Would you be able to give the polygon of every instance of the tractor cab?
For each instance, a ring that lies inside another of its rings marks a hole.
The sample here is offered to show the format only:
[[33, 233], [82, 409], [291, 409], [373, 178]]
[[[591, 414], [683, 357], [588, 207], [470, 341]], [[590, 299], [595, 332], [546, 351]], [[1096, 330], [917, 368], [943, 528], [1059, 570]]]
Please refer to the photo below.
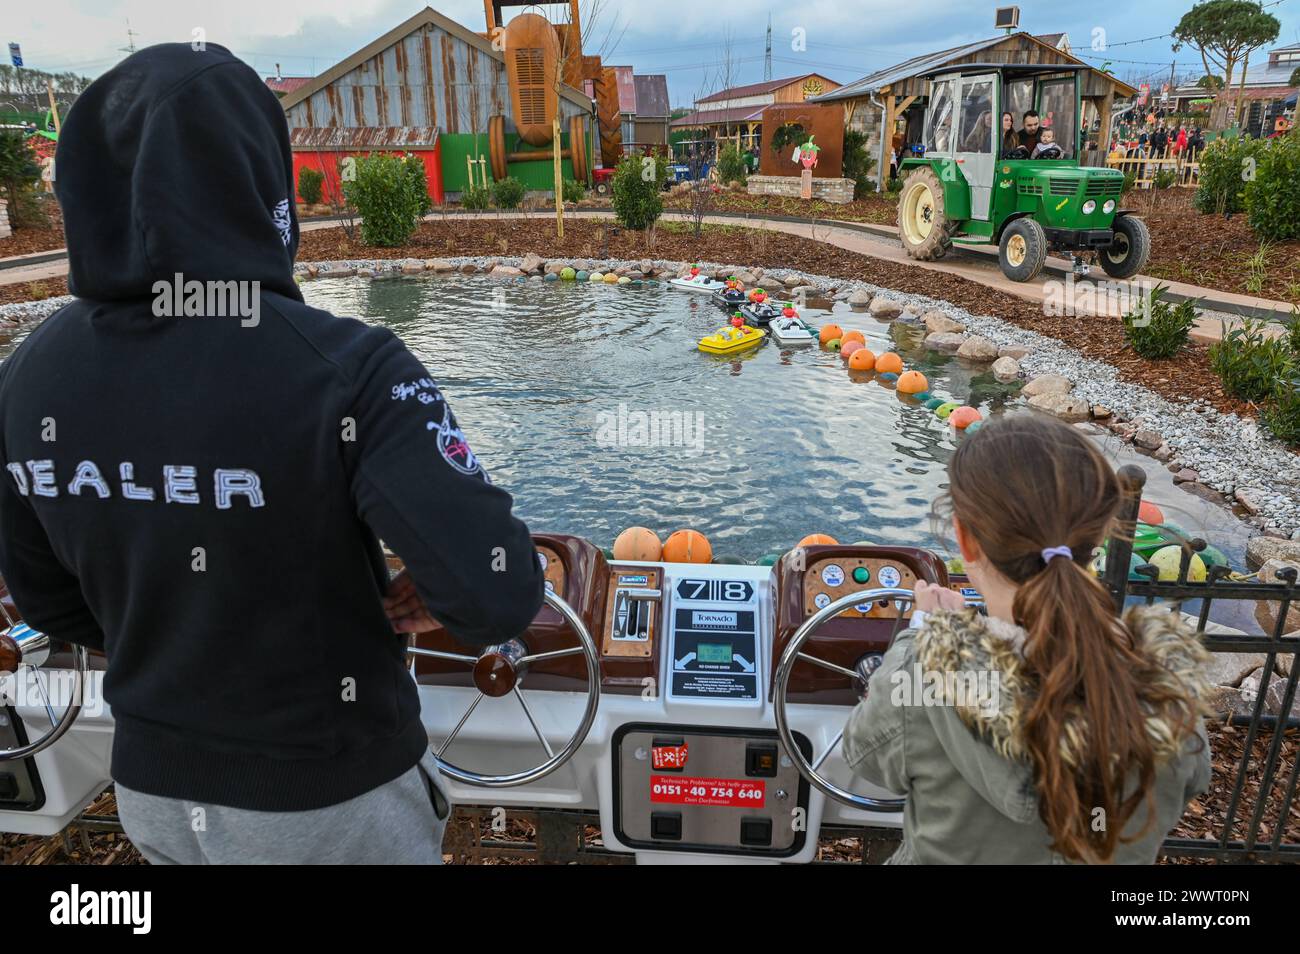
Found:
[[[960, 64], [930, 73], [930, 91], [924, 127], [924, 157], [903, 159], [899, 173], [905, 178], [899, 204], [899, 234], [908, 255], [919, 260], [938, 260], [955, 244], [997, 244], [1002, 272], [1015, 281], [1030, 281], [1039, 274], [1048, 252], [1069, 252], [1078, 264], [1093, 253], [1110, 276], [1124, 279], [1138, 274], [1149, 256], [1150, 238], [1144, 222], [1120, 207], [1124, 176], [1116, 170], [1080, 165], [1080, 72], [1089, 67], [1079, 64]], [[1011, 113], [1012, 129], [1003, 129], [1002, 114]]]

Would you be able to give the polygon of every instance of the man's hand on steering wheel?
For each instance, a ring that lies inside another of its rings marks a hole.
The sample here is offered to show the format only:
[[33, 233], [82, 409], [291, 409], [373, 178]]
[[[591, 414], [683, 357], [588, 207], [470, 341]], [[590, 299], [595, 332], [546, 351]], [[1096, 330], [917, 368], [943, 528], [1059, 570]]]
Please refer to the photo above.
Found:
[[413, 580], [404, 568], [390, 583], [388, 592], [385, 596], [383, 602], [386, 613], [396, 633], [409, 634], [418, 634], [434, 630], [438, 625], [431, 616], [417, 592]]

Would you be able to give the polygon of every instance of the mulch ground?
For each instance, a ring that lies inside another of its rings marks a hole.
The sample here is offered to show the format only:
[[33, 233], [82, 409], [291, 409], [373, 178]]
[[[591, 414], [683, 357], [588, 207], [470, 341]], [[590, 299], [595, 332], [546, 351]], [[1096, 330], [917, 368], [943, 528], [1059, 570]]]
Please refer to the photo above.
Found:
[[[38, 837], [0, 834], [0, 865], [73, 864], [144, 864], [144, 860], [123, 834], [69, 830], [60, 836]], [[1172, 836], [1187, 838], [1217, 838], [1222, 830], [1245, 742], [1246, 729], [1215, 724], [1209, 727], [1213, 764], [1211, 791], [1190, 803]], [[443, 849], [464, 859], [489, 864], [520, 864], [537, 863], [530, 846], [536, 843], [536, 827], [527, 819], [511, 818], [504, 832], [494, 831], [485, 812], [474, 818], [459, 815], [448, 833]], [[1292, 804], [1284, 822], [1280, 817], [1279, 785], [1275, 782], [1257, 838], [1267, 844], [1280, 824], [1284, 824], [1282, 844], [1300, 844], [1300, 801]], [[1253, 758], [1238, 811], [1233, 837], [1239, 840], [1259, 798], [1259, 776], [1272, 736], [1266, 733], [1255, 740]], [[859, 862], [864, 848], [862, 837], [837, 833], [821, 838], [817, 860]], [[1300, 733], [1290, 729], [1284, 741], [1276, 778], [1287, 780], [1300, 748]], [[99, 797], [87, 812], [93, 815], [115, 815], [116, 804], [110, 791]], [[589, 848], [601, 845], [600, 829], [588, 826], [582, 840]], [[890, 851], [889, 845], [873, 846], [873, 860], [882, 860]], [[495, 842], [501, 849], [485, 852], [470, 845]], [[1185, 863], [1185, 859], [1168, 860]]]
[[643, 232], [618, 229], [610, 223], [573, 219], [566, 220], [564, 241], [555, 239], [553, 221], [503, 218], [495, 219], [426, 221], [408, 245], [391, 249], [369, 248], [349, 240], [341, 228], [304, 232], [298, 258], [304, 261], [373, 258], [428, 258], [485, 255], [522, 256], [532, 251], [546, 259], [563, 258], [704, 260], [858, 279], [896, 291], [921, 294], [949, 301], [975, 314], [990, 315], [1059, 340], [1094, 358], [1114, 365], [1122, 378], [1148, 387], [1173, 400], [1205, 399], [1221, 410], [1252, 414], [1250, 406], [1226, 395], [1208, 364], [1207, 347], [1194, 343], [1173, 359], [1151, 362], [1126, 349], [1122, 326], [1117, 320], [1046, 315], [1035, 304], [954, 275], [877, 259], [808, 238], [740, 226], [706, 226], [698, 238], [686, 223], [661, 221], [650, 240]]
[[41, 199], [41, 208], [45, 211], [46, 224], [15, 227], [9, 237], [0, 239], [0, 257], [6, 257], [31, 254], [65, 247], [62, 216], [58, 203], [51, 197]]

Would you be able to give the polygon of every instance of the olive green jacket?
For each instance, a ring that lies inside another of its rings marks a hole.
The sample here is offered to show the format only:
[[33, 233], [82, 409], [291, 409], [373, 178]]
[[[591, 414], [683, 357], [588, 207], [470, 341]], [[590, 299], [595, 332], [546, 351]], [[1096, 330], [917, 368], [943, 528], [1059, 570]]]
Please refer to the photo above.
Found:
[[[1027, 633], [1022, 628], [968, 611], [933, 613], [922, 628], [902, 631], [871, 679], [869, 695], [854, 709], [845, 731], [842, 753], [856, 774], [907, 799], [903, 822], [903, 843], [889, 863], [1016, 864], [1064, 863], [1039, 816], [1037, 790], [1019, 730], [1033, 700], [1032, 681], [1025, 672], [1020, 650]], [[1159, 760], [1154, 795], [1154, 823], [1137, 840], [1118, 846], [1113, 863], [1148, 864], [1154, 862], [1161, 842], [1181, 816], [1189, 800], [1208, 789], [1211, 757], [1203, 722], [1198, 717], [1195, 732], [1178, 738], [1176, 712], [1152, 711], [1146, 726]], [[1159, 662], [1170, 683], [1179, 683], [1198, 699], [1205, 699], [1203, 668], [1207, 655], [1189, 626], [1167, 610], [1140, 608], [1125, 617], [1137, 637], [1137, 649]], [[1088, 728], [1081, 713], [1067, 714], [1062, 742], [1067, 764], [1079, 750]], [[1149, 819], [1147, 808], [1139, 806], [1124, 834], [1136, 834]], [[943, 673], [962, 674], [959, 678], [934, 678]]]

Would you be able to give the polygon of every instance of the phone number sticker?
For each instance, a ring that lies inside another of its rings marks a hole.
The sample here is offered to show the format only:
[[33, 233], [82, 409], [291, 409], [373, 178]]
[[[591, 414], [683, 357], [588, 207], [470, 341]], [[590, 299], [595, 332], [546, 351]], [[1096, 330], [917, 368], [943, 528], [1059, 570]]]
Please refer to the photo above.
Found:
[[687, 777], [667, 775], [652, 775], [650, 781], [650, 802], [719, 807], [763, 806], [765, 799], [765, 783], [761, 781], [717, 778]]

